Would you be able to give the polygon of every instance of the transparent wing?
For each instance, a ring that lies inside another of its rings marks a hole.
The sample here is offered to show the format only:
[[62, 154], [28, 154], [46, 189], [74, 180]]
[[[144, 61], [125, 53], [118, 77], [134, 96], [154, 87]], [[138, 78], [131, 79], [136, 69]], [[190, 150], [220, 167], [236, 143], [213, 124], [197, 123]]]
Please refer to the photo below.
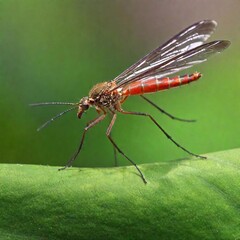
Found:
[[158, 63], [153, 64], [151, 68], [149, 69], [145, 69], [144, 73], [140, 74], [138, 74], [138, 77], [142, 79], [147, 78], [151, 76], [158, 76], [156, 77], [161, 78], [163, 77], [191, 67], [196, 64], [198, 64], [205, 61], [211, 56], [217, 53], [219, 53], [225, 49], [230, 45], [230, 42], [226, 40], [217, 40], [219, 41], [214, 41], [201, 45], [186, 52], [176, 56], [169, 60], [164, 62], [159, 65]]
[[161, 66], [165, 66], [165, 63], [170, 61], [178, 56], [195, 48], [202, 45], [210, 36], [214, 31], [217, 25], [216, 21], [210, 20], [203, 20], [192, 25], [179, 33], [164, 44], [151, 52], [134, 64], [127, 69], [113, 80], [116, 82], [118, 87], [127, 84], [140, 78], [145, 72], [149, 72], [151, 68], [154, 71], [156, 71], [156, 68], [162, 69]]

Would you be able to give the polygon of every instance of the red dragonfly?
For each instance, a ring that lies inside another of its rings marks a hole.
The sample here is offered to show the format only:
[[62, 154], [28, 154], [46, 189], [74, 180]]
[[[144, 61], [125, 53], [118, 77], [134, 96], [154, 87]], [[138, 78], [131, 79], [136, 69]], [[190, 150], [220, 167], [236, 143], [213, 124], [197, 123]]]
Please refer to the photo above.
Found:
[[220, 40], [204, 43], [211, 35], [214, 31], [217, 25], [216, 21], [210, 20], [202, 20], [188, 27], [162, 45], [145, 56], [127, 69], [114, 79], [112, 81], [99, 83], [94, 86], [90, 91], [88, 96], [82, 98], [78, 103], [54, 102], [35, 103], [31, 106], [54, 105], [72, 105], [72, 107], [55, 116], [37, 129], [40, 130], [56, 119], [68, 112], [78, 108], [77, 115], [79, 119], [90, 107], [94, 107], [99, 115], [98, 117], [88, 123], [84, 129], [78, 149], [61, 170], [71, 167], [82, 148], [87, 131], [94, 126], [105, 119], [106, 115], [110, 114], [112, 118], [106, 132], [107, 137], [114, 146], [115, 156], [117, 151], [127, 159], [130, 163], [134, 165], [136, 169], [139, 173], [144, 183], [148, 183], [144, 175], [137, 165], [120, 149], [111, 136], [111, 131], [116, 119], [118, 113], [144, 116], [150, 119], [163, 133], [167, 138], [184, 151], [191, 155], [201, 158], [206, 158], [206, 157], [194, 154], [178, 143], [163, 129], [151, 115], [147, 113], [127, 111], [122, 109], [122, 105], [129, 96], [138, 95], [157, 109], [171, 118], [176, 120], [190, 122], [195, 120], [188, 120], [175, 117], [162, 109], [143, 95], [147, 93], [151, 93], [164, 90], [186, 84], [198, 80], [202, 74], [198, 72], [188, 75], [169, 77], [168, 76], [199, 63], [206, 61], [209, 56], [222, 51], [230, 45], [230, 41], [224, 40]]

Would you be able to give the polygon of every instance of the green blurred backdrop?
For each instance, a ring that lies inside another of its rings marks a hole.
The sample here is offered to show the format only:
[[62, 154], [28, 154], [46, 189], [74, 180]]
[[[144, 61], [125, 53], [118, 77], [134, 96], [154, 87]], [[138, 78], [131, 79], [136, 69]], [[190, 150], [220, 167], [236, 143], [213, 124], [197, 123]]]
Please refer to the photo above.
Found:
[[[28, 103], [47, 101], [67, 101], [74, 102], [87, 95], [91, 87], [98, 82], [112, 79], [127, 67], [144, 55], [186, 27], [197, 21], [204, 19], [215, 19], [219, 24], [217, 30], [211, 39], [228, 39], [232, 41], [231, 47], [220, 55], [210, 58], [208, 62], [196, 66], [187, 72], [199, 71], [204, 75], [197, 83], [148, 96], [163, 108], [174, 115], [184, 118], [197, 119], [197, 123], [183, 123], [174, 121], [161, 114], [138, 97], [131, 97], [124, 105], [124, 109], [151, 113], [175, 140], [193, 152], [200, 154], [239, 147], [240, 130], [239, 126], [240, 112], [239, 94], [240, 84], [240, 19], [239, 15], [240, 1], [199, 1], [159, 1], [155, 0], [116, 1], [104, 0], [100, 1], [64, 0], [8, 0], [0, 2], [0, 107], [1, 111], [0, 126], [0, 162], [57, 165], [64, 165], [78, 146], [83, 128], [88, 121], [95, 117], [96, 113], [92, 108], [80, 121], [76, 116], [76, 112], [72, 112], [53, 123], [40, 132], [35, 131], [38, 126], [65, 108], [61, 106], [53, 106], [38, 108], [29, 108]], [[147, 119], [135, 116], [119, 116], [113, 130], [113, 137], [126, 154], [137, 163], [155, 162], [185, 157], [187, 154], [173, 144]], [[113, 150], [105, 135], [108, 120], [89, 131], [82, 153], [75, 162], [75, 166], [87, 167], [114, 166]], [[119, 156], [120, 165], [128, 164], [125, 159]]]

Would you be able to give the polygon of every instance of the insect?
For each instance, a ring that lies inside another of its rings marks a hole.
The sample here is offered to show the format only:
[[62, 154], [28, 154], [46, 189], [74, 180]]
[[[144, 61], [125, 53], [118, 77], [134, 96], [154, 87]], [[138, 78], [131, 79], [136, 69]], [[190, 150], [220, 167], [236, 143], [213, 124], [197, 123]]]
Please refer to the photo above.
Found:
[[175, 120], [188, 122], [195, 121], [175, 117], [162, 109], [146, 97], [143, 94], [156, 92], [184, 85], [197, 80], [201, 77], [201, 73], [197, 72], [189, 75], [177, 76], [170, 77], [168, 76], [199, 63], [206, 61], [209, 56], [222, 51], [230, 45], [230, 41], [224, 40], [220, 40], [204, 43], [214, 31], [217, 25], [216, 21], [210, 20], [202, 20], [188, 27], [166, 42], [166, 43], [152, 51], [127, 69], [111, 81], [96, 84], [90, 91], [88, 96], [82, 98], [78, 103], [54, 102], [33, 103], [31, 106], [56, 105], [71, 105], [72, 107], [58, 114], [37, 129], [40, 130], [67, 112], [77, 109], [77, 117], [80, 119], [85, 112], [91, 107], [95, 108], [98, 114], [97, 118], [89, 122], [84, 129], [78, 149], [69, 160], [64, 167], [58, 170], [62, 170], [70, 167], [81, 151], [87, 131], [105, 119], [108, 113], [111, 115], [111, 120], [106, 132], [107, 136], [114, 148], [115, 152], [117, 151], [132, 164], [133, 164], [140, 175], [144, 183], [147, 183], [145, 176], [133, 160], [130, 159], [119, 147], [113, 139], [111, 135], [112, 128], [116, 120], [118, 113], [142, 116], [150, 119], [167, 138], [184, 151], [191, 155], [201, 158], [206, 158], [206, 157], [194, 154], [178, 143], [165, 131], [151, 115], [147, 113], [127, 111], [122, 108], [122, 105], [129, 96], [138, 95], [161, 112], [166, 115]]

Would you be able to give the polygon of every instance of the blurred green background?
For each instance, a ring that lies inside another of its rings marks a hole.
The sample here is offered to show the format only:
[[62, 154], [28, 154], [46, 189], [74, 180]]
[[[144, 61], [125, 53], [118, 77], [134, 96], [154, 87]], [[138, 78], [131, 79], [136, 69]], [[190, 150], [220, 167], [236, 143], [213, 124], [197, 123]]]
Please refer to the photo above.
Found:
[[[184, 118], [197, 119], [197, 123], [185, 123], [174, 121], [163, 115], [138, 97], [132, 97], [123, 105], [125, 109], [151, 113], [176, 141], [195, 153], [200, 154], [239, 147], [240, 130], [239, 126], [240, 112], [239, 92], [240, 86], [240, 1], [199, 1], [165, 1], [150, 0], [120, 1], [104, 0], [100, 1], [64, 0], [9, 0], [0, 2], [0, 107], [1, 111], [0, 126], [0, 161], [6, 163], [16, 163], [64, 165], [77, 147], [85, 124], [96, 116], [96, 112], [92, 109], [80, 120], [76, 118], [76, 112], [71, 112], [39, 132], [36, 131], [37, 127], [60, 111], [64, 110], [65, 106], [53, 106], [37, 108], [29, 108], [28, 103], [50, 101], [67, 101], [74, 102], [87, 95], [91, 87], [96, 83], [112, 79], [141, 57], [186, 27], [197, 21], [204, 19], [215, 19], [219, 24], [217, 30], [211, 39], [229, 39], [232, 43], [231, 47], [221, 54], [210, 58], [208, 62], [196, 66], [186, 72], [200, 71], [204, 77], [194, 84], [147, 96], [164, 109], [174, 115]], [[169, 141], [149, 120], [141, 117], [119, 115], [113, 130], [113, 137], [126, 154], [137, 163], [157, 162], [189, 156]], [[113, 148], [105, 136], [108, 120], [89, 131], [83, 150], [75, 163], [75, 166], [87, 167], [114, 166]], [[119, 156], [120, 165], [129, 164], [126, 160]]]

